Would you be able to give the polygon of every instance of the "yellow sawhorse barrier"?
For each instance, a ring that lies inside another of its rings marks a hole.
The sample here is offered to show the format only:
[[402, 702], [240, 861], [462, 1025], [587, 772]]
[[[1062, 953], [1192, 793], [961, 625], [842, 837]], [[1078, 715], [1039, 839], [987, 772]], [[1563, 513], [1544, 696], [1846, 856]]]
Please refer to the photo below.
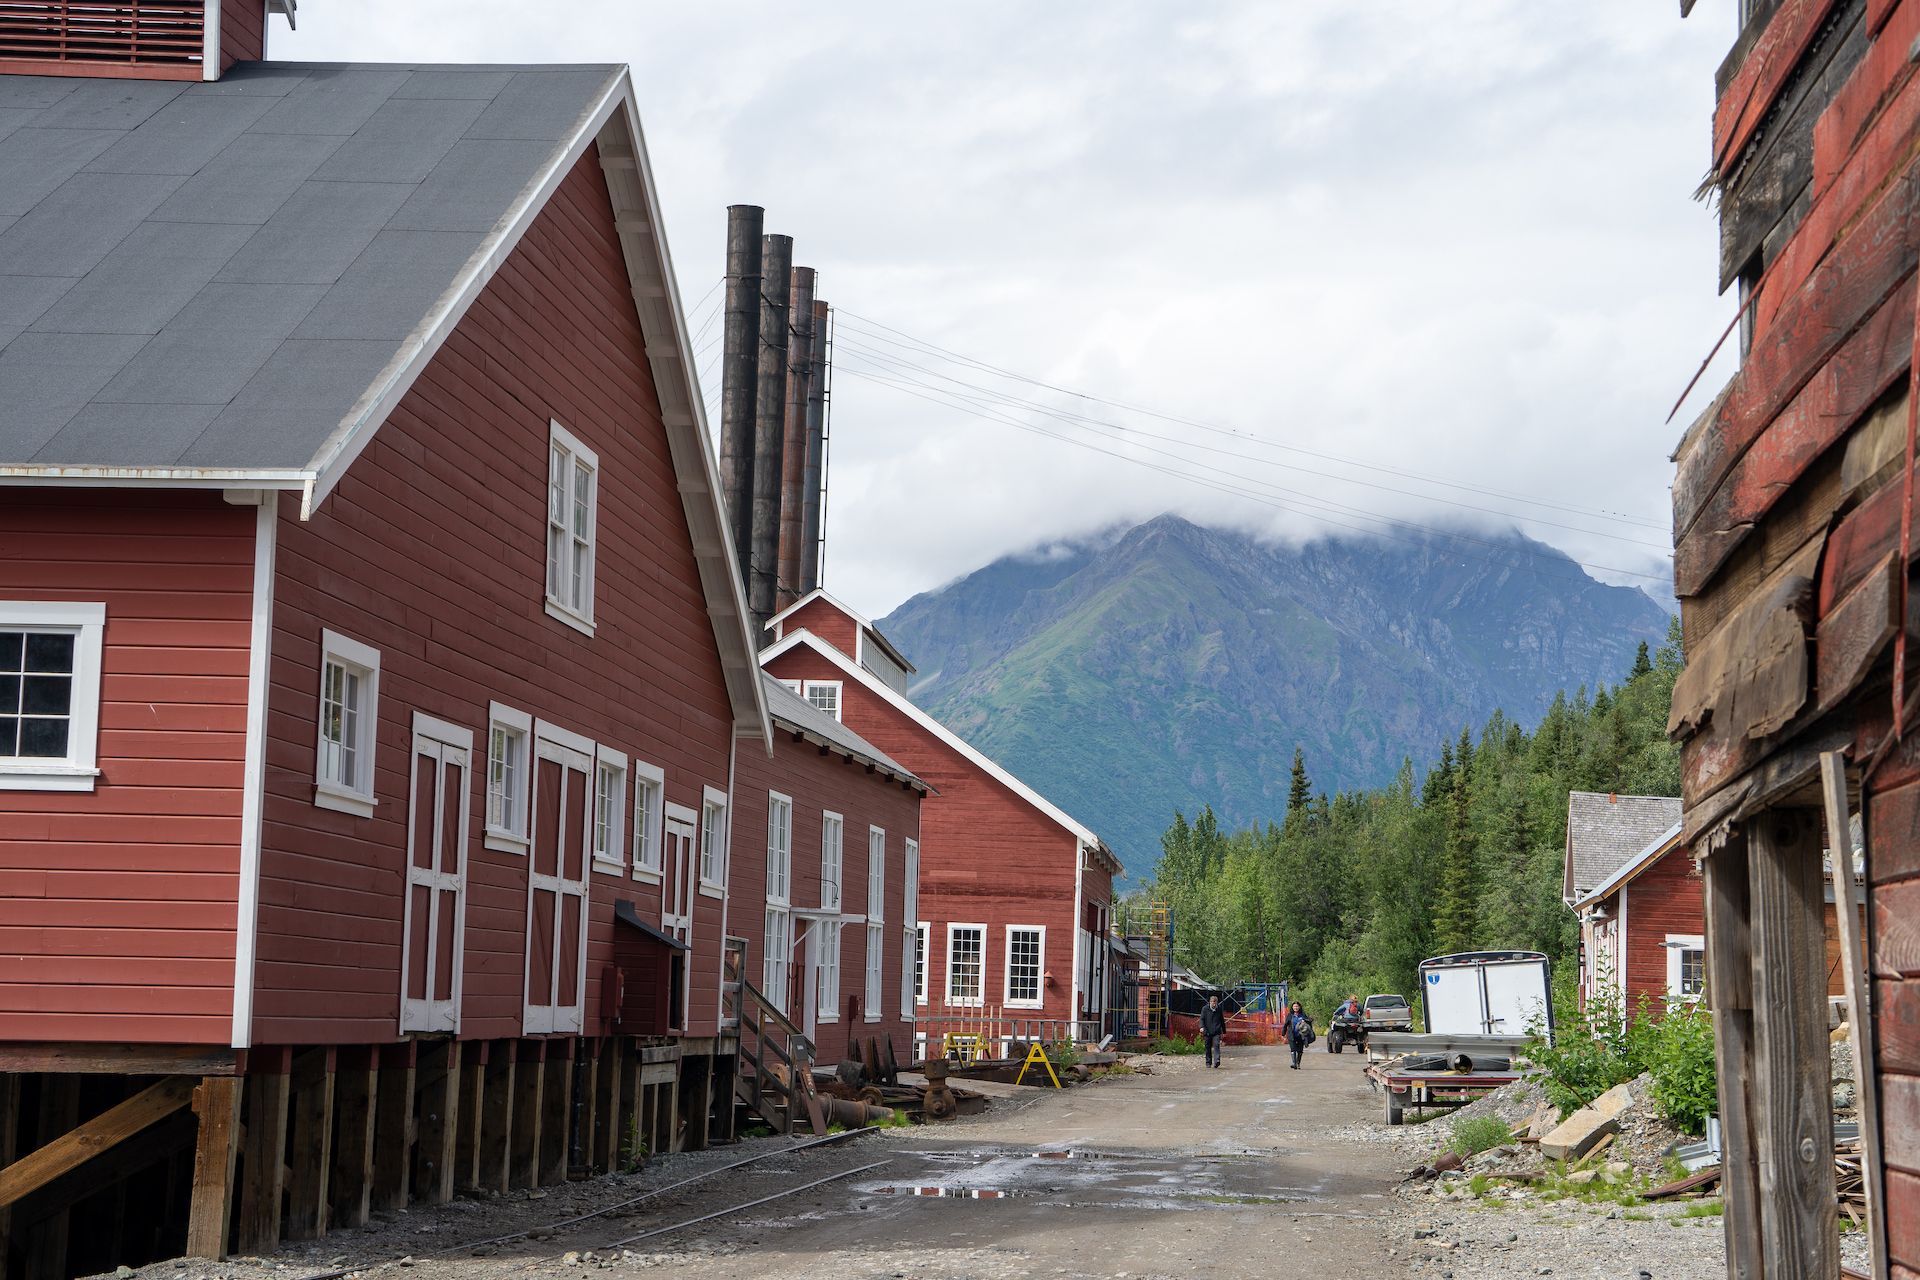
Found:
[[1026, 1059], [1016, 1078], [1016, 1085], [1021, 1084], [1027, 1071], [1034, 1065], [1042, 1066], [1051, 1080], [1054, 1088], [1061, 1089], [1061, 1084], [1042, 1043], [1037, 1041], [1031, 1045]]

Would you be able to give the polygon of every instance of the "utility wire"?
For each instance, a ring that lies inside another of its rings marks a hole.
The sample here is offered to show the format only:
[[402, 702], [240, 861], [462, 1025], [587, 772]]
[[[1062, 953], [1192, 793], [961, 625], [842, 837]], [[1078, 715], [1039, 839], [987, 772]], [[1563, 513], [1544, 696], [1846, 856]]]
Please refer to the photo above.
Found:
[[[1583, 508], [1421, 474], [1292, 445], [1213, 424], [1065, 387], [964, 355], [843, 308], [847, 325], [870, 339], [924, 355], [933, 355], [983, 372], [1060, 394], [1223, 436], [1268, 449], [1284, 451], [1427, 484], [1561, 512], [1665, 531], [1665, 524], [1598, 509]], [[1348, 477], [1330, 477], [1354, 484], [1369, 483]]]

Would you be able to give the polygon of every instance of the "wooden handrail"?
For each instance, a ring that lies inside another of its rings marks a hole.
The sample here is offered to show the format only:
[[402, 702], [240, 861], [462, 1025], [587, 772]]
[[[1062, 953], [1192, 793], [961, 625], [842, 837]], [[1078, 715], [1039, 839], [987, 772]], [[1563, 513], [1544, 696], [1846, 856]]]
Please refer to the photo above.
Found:
[[791, 1036], [806, 1040], [805, 1034], [762, 993], [742, 975], [740, 986], [743, 995], [749, 995], [769, 1021]]

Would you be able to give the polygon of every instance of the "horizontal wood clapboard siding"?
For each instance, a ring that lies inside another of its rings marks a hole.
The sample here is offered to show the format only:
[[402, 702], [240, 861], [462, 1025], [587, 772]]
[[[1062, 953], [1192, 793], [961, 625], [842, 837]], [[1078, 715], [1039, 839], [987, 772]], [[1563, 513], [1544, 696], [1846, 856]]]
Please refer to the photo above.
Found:
[[[796, 907], [821, 907], [823, 814], [832, 810], [843, 818], [841, 911], [851, 914], [871, 914], [867, 881], [868, 831], [877, 824], [886, 832], [881, 1000], [878, 1021], [868, 1022], [864, 1005], [867, 933], [861, 923], [842, 926], [839, 951], [840, 979], [837, 1022], [819, 1021], [815, 1041], [820, 1063], [835, 1063], [868, 1038], [890, 1039], [903, 1063], [912, 1048], [911, 1029], [900, 1017], [904, 962], [906, 840], [920, 837], [920, 794], [837, 755], [776, 728], [774, 755], [743, 744], [736, 769], [736, 837], [730, 896], [736, 907], [728, 932], [748, 940], [748, 979], [758, 987], [763, 982], [768, 853], [767, 814], [770, 793], [777, 790], [794, 801], [789, 902]], [[804, 947], [796, 947], [793, 965], [796, 974], [804, 962]], [[796, 1005], [789, 1014], [804, 1027], [805, 1011]], [[923, 869], [921, 918], [925, 918]], [[795, 938], [803, 926], [795, 922]]]
[[[983, 989], [987, 1006], [1004, 1004], [1006, 929], [1009, 925], [1040, 925], [1046, 928], [1044, 968], [1055, 980], [1044, 992], [1044, 1008], [1023, 1013], [1026, 1017], [1068, 1019], [1074, 971], [1076, 837], [866, 687], [846, 678], [842, 690], [843, 719], [849, 727], [932, 786], [937, 792], [922, 804], [921, 919], [930, 922], [928, 1015], [945, 1013], [948, 923], [986, 924]], [[802, 646], [776, 658], [768, 672], [780, 679], [844, 679], [844, 673], [825, 658]], [[1089, 881], [1106, 876], [1089, 871]]]
[[106, 606], [98, 760], [101, 776], [93, 793], [0, 791], [0, 1039], [228, 1044], [230, 1035], [254, 530], [252, 510], [226, 504], [218, 494], [12, 489], [0, 505], [0, 599], [101, 602]]
[[[588, 151], [338, 488], [305, 525], [283, 506], [276, 594], [256, 1041], [342, 1044], [397, 1036], [407, 787], [412, 717], [417, 710], [474, 730], [462, 1036], [476, 1039], [521, 1033], [528, 864], [523, 857], [482, 847], [487, 702], [497, 700], [665, 770], [667, 800], [699, 811], [703, 786], [728, 787], [731, 711], [597, 154]], [[345, 634], [382, 652], [374, 818], [362, 819], [312, 804], [321, 630]], [[546, 491], [549, 421], [556, 419], [600, 457], [595, 635], [590, 638], [548, 616], [544, 608]], [[660, 900], [654, 886], [596, 872], [590, 876], [591, 919], [586, 1008], [588, 1032], [599, 1030], [599, 986], [611, 954], [613, 900], [626, 895], [657, 920]], [[717, 1024], [722, 903], [699, 897], [689, 1035], [712, 1034]]]

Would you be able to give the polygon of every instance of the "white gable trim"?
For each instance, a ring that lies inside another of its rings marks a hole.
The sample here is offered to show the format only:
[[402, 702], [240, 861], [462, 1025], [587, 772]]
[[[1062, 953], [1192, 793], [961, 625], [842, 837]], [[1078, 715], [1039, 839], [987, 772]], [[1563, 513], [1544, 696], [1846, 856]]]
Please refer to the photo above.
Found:
[[762, 666], [802, 645], [826, 658], [867, 689], [991, 776], [1073, 835], [1085, 846], [1100, 847], [1100, 840], [1095, 834], [954, 733], [912, 702], [897, 693], [829, 644], [803, 629], [795, 632], [760, 654]]
[[824, 601], [846, 615], [861, 629], [872, 628], [871, 621], [823, 588], [807, 594], [769, 619], [764, 629], [774, 631], [776, 639], [784, 638], [784, 621], [805, 607], [817, 601]]
[[1576, 898], [1571, 905], [1577, 910], [1593, 902], [1607, 897], [1630, 881], [1674, 847], [1681, 830], [1681, 824], [1676, 824], [1664, 832], [1599, 885]]

